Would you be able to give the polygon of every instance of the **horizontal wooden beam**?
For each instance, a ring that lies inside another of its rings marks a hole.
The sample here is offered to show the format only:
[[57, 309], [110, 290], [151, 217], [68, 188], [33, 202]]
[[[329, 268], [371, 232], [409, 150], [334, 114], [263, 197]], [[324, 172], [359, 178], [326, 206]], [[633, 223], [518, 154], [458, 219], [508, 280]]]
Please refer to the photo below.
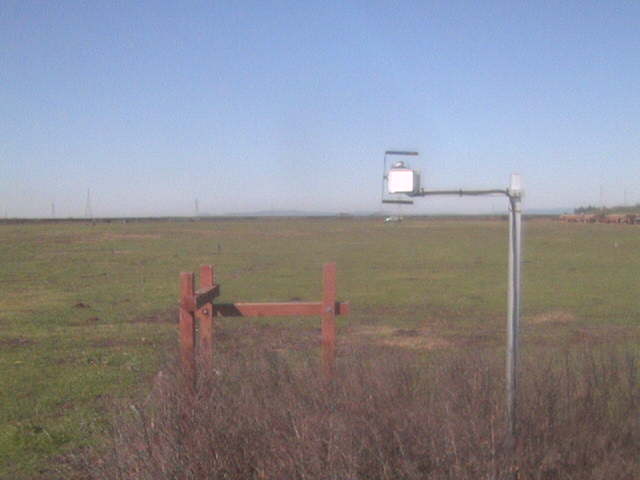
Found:
[[211, 303], [220, 293], [220, 287], [216, 284], [211, 287], [201, 288], [195, 291], [195, 294], [191, 296], [183, 296], [180, 303], [180, 307], [189, 312], [192, 312], [199, 309], [208, 303]]
[[[322, 302], [291, 302], [269, 303], [253, 303], [237, 302], [239, 303], [221, 304], [214, 304], [214, 312], [216, 316], [225, 317], [260, 317], [283, 316], [318, 316], [322, 315]], [[334, 307], [336, 315], [347, 315], [350, 311], [350, 307], [348, 302], [336, 302]]]

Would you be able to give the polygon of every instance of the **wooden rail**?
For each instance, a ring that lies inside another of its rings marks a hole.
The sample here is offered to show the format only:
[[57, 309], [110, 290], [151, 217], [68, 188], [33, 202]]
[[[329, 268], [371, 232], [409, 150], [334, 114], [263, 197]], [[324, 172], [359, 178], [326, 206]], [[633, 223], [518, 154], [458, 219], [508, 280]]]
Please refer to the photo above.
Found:
[[[181, 366], [186, 376], [195, 384], [197, 374], [196, 359], [196, 348], [200, 349], [205, 368], [211, 368], [213, 360], [214, 317], [321, 316], [322, 374], [327, 381], [333, 377], [335, 371], [336, 341], [337, 332], [335, 316], [348, 314], [350, 310], [349, 303], [336, 301], [336, 263], [326, 263], [323, 268], [323, 299], [318, 302], [279, 302], [265, 303], [245, 302], [214, 304], [214, 299], [220, 295], [220, 287], [215, 281], [214, 266], [205, 264], [200, 270], [200, 288], [195, 289], [195, 275], [191, 272], [180, 273], [180, 287], [181, 291], [179, 325]], [[196, 321], [199, 322], [199, 329], [196, 328]], [[199, 348], [197, 345], [199, 332]]]
[[[237, 303], [215, 304], [215, 317], [263, 317], [286, 316], [321, 316], [323, 313], [323, 302], [296, 302], [264, 303], [239, 302]], [[335, 302], [334, 308], [337, 315], [344, 315], [349, 313], [349, 304], [345, 302]]]

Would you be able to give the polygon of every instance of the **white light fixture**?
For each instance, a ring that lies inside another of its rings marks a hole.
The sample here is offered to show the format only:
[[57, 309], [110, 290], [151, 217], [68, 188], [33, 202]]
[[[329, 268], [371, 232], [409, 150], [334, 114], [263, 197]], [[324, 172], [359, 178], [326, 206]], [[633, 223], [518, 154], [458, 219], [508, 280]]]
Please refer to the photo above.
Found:
[[383, 203], [412, 204], [412, 200], [406, 198], [406, 196], [412, 196], [416, 194], [421, 190], [420, 181], [420, 172], [412, 169], [402, 160], [394, 162], [388, 167], [387, 162], [387, 156], [419, 156], [418, 152], [413, 151], [395, 150], [389, 150], [385, 152], [383, 164], [382, 201]]
[[513, 197], [522, 197], [522, 182], [520, 174], [514, 173], [511, 176], [510, 185], [508, 189], [508, 194]]
[[418, 193], [420, 186], [420, 176], [419, 172], [411, 169], [406, 166], [404, 162], [400, 161], [395, 163], [388, 173], [387, 184], [388, 193], [393, 194], [401, 193], [408, 194], [413, 194]]

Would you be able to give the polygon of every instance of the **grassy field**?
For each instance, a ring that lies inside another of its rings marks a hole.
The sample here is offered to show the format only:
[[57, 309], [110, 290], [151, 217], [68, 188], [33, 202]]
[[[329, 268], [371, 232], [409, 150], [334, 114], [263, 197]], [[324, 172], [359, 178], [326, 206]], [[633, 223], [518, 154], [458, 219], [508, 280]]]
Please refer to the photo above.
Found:
[[[409, 219], [400, 224], [386, 225], [379, 219], [241, 219], [224, 221], [119, 223], [56, 223], [0, 225], [0, 406], [0, 479], [56, 478], [53, 472], [65, 471], [65, 456], [95, 442], [108, 425], [107, 407], [117, 398], [145, 395], [152, 376], [174, 344], [179, 271], [195, 271], [201, 263], [215, 263], [223, 301], [319, 300], [321, 293], [321, 266], [326, 260], [338, 262], [338, 298], [352, 302], [352, 315], [339, 318], [339, 341], [384, 344], [428, 351], [476, 346], [501, 350], [504, 340], [506, 300], [507, 224], [502, 221]], [[640, 226], [562, 224], [546, 220], [529, 220], [525, 225], [523, 346], [555, 348], [573, 344], [603, 345], [628, 343], [640, 344], [640, 299], [637, 276], [640, 271]], [[221, 325], [227, 329], [246, 322], [280, 324], [302, 332], [318, 328], [318, 318], [297, 319], [225, 320]]]

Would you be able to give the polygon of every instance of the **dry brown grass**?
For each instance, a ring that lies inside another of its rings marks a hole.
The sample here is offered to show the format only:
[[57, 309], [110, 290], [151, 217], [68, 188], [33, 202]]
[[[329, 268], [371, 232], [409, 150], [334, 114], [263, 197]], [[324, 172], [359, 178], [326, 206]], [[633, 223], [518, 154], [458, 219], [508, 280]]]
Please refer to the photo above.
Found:
[[354, 348], [340, 358], [337, 379], [328, 385], [319, 378], [314, 357], [271, 350], [279, 339], [264, 342], [270, 347], [232, 348], [241, 344], [230, 341], [216, 356], [216, 369], [200, 376], [195, 394], [191, 392], [178, 372], [160, 373], [148, 398], [140, 404], [122, 406], [114, 422], [111, 446], [93, 454], [89, 472], [95, 479], [386, 479], [502, 479], [517, 470], [519, 479], [634, 479], [640, 475], [639, 451], [640, 443], [638, 369], [638, 352], [618, 351], [597, 352], [585, 350], [548, 356], [539, 352], [524, 359], [520, 398], [519, 441], [512, 456], [505, 446], [503, 363], [498, 356], [473, 350], [463, 352], [440, 351], [428, 359], [409, 350], [378, 346]]

